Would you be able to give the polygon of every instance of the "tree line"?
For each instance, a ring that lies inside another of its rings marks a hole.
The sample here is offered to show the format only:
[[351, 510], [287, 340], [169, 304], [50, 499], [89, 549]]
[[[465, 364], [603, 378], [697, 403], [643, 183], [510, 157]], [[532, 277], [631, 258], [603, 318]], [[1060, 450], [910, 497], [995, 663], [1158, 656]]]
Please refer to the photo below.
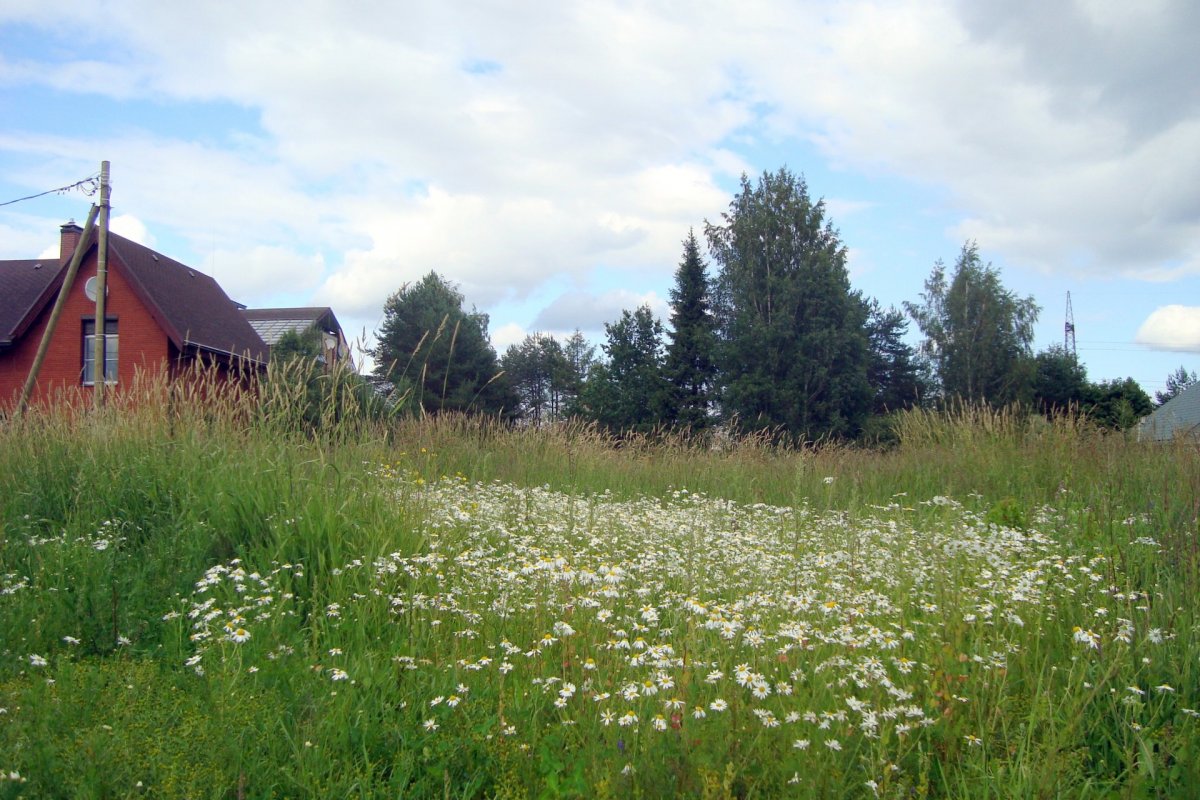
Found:
[[[1033, 353], [1034, 327], [1041, 309], [1032, 297], [1019, 297], [1004, 286], [998, 270], [982, 261], [976, 243], [966, 242], [952, 266], [937, 261], [917, 301], [886, 308], [850, 286], [846, 249], [821, 200], [812, 201], [805, 180], [784, 168], [752, 181], [744, 174], [739, 191], [718, 221], [703, 224], [709, 262], [693, 229], [684, 239], [671, 293], [668, 326], [644, 305], [607, 324], [599, 354], [579, 330], [563, 340], [533, 333], [498, 356], [488, 340], [488, 315], [466, 307], [462, 292], [434, 271], [388, 298], [374, 350], [374, 380], [381, 390], [430, 414], [450, 411], [498, 414], [516, 422], [537, 425], [569, 418], [588, 420], [616, 433], [676, 430], [699, 435], [719, 424], [740, 432], [761, 431], [798, 438], [872, 439], [886, 436], [888, 414], [910, 408], [954, 403], [1021, 404], [1044, 413], [1084, 412], [1102, 427], [1126, 428], [1154, 407], [1133, 379], [1091, 383], [1077, 358], [1059, 345]], [[1167, 383], [1172, 395], [1197, 377], [1182, 368]], [[907, 342], [910, 321], [924, 338], [915, 346]]]

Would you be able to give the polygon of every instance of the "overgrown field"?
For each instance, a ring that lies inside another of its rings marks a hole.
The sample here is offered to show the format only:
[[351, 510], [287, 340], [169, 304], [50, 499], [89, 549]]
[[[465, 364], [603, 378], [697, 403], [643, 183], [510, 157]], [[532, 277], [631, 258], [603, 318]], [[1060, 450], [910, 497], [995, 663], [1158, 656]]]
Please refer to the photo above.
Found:
[[129, 797], [1185, 797], [1200, 794], [1199, 454], [1195, 445], [1147, 447], [1065, 422], [1052, 424], [981, 411], [902, 418], [899, 447], [885, 452], [833, 447], [776, 449], [752, 440], [704, 450], [677, 440], [610, 442], [586, 427], [523, 432], [463, 419], [337, 423], [318, 436], [244, 407], [143, 406], [95, 415], [40, 415], [0, 424], [0, 797]]

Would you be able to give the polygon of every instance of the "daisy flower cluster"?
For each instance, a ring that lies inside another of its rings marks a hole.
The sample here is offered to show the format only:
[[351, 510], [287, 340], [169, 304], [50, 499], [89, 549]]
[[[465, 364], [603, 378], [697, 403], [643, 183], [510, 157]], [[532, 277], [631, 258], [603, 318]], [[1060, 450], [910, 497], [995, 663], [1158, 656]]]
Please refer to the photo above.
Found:
[[[726, 743], [752, 736], [787, 755], [789, 773], [815, 758], [857, 759], [868, 749], [883, 786], [906, 755], [952, 720], [959, 726], [944, 735], [968, 752], [986, 752], [989, 731], [960, 727], [992, 681], [1002, 681], [1011, 660], [1040, 635], [1059, 635], [1077, 659], [1109, 648], [1160, 645], [1173, 635], [1150, 625], [1151, 594], [1111, 580], [1116, 566], [1099, 551], [1068, 552], [1054, 532], [1070, 523], [1048, 508], [1035, 513], [1037, 530], [1018, 531], [990, 524], [955, 500], [939, 496], [912, 507], [894, 503], [859, 514], [733, 502], [680, 490], [660, 498], [578, 494], [453, 478], [430, 481], [390, 469], [379, 476], [413, 512], [417, 548], [357, 556], [324, 570], [319, 596], [302, 602], [284, 588], [306, 573], [299, 564], [275, 564], [260, 573], [236, 560], [209, 569], [197, 582], [180, 615], [195, 651], [186, 664], [202, 676], [216, 643], [222, 660], [251, 640], [268, 659], [307, 648], [315, 672], [351, 694], [384, 678], [405, 698], [394, 703], [425, 736], [453, 736], [491, 719], [489, 737], [516, 737], [526, 749], [550, 726], [586, 729], [624, 749], [627, 738]], [[303, 618], [302, 627], [264, 624], [284, 616]]]
[[77, 534], [64, 531], [52, 536], [44, 536], [30, 535], [26, 537], [26, 544], [34, 548], [50, 545], [58, 546], [81, 547], [100, 552], [118, 548], [126, 539], [125, 533], [130, 527], [130, 523], [121, 520], [107, 519], [102, 521], [96, 530]]
[[[552, 722], [663, 733], [709, 724], [780, 736], [783, 745], [799, 753], [837, 753], [858, 737], [902, 744], [971, 701], [971, 682], [940, 685], [943, 663], [931, 664], [930, 654], [951, 653], [960, 673], [981, 676], [1004, 668], [1035, 626], [1061, 626], [1059, 609], [1111, 602], [1113, 589], [1102, 577], [1112, 565], [1099, 553], [1067, 554], [1051, 533], [1012, 530], [988, 524], [957, 502], [940, 496], [927, 502], [942, 515], [937, 524], [922, 528], [909, 522], [915, 511], [894, 503], [868, 518], [761, 504], [745, 505], [679, 490], [664, 498], [620, 498], [606, 493], [588, 496], [497, 483], [473, 484], [460, 477], [428, 482], [391, 471], [397, 499], [423, 509], [423, 550], [352, 559], [333, 572], [358, 589], [323, 610], [328, 625], [353, 624], [384, 609], [399, 641], [419, 644], [390, 657], [404, 674], [419, 671], [427, 676], [410, 684], [433, 687], [424, 730], [432, 733], [477, 698], [511, 694], [508, 709], [526, 709], [523, 723], [514, 713], [498, 716], [504, 736]], [[1130, 633], [1131, 620], [1090, 619], [1086, 648]], [[198, 614], [224, 626], [231, 610], [202, 609]], [[1037, 519], [1049, 530], [1064, 522], [1044, 508]], [[973, 733], [963, 741], [976, 748], [983, 742]]]
[[[238, 558], [229, 562], [211, 567], [196, 581], [193, 592], [183, 603], [183, 611], [173, 610], [163, 616], [164, 620], [183, 619], [186, 623], [193, 654], [184, 662], [199, 675], [205, 674], [206, 657], [215, 644], [241, 645], [250, 641], [258, 627], [279, 616], [297, 617], [295, 594], [280, 588], [286, 578], [303, 577], [303, 567], [298, 564], [275, 564], [265, 572], [247, 571]], [[281, 642], [267, 657], [274, 658], [294, 651], [289, 644]], [[224, 659], [227, 650], [218, 647], [218, 658]], [[249, 670], [258, 671], [253, 664]]]

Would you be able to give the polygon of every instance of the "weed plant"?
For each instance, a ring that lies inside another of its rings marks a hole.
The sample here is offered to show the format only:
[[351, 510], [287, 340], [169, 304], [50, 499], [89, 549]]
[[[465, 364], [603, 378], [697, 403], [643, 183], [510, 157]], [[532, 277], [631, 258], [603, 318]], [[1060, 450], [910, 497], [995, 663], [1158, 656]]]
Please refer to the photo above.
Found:
[[1014, 411], [910, 412], [894, 420], [898, 443], [886, 451], [832, 445], [779, 447], [761, 437], [707, 444], [668, 435], [614, 439], [585, 424], [522, 429], [479, 418], [410, 415], [360, 394], [351, 380], [284, 373], [234, 392], [202, 372], [185, 381], [140, 381], [98, 413], [64, 403], [0, 423], [0, 797], [1095, 797], [1188, 797], [1200, 783], [1200, 631], [1197, 620], [1200, 455], [1194, 442], [1152, 447], [1089, 429], [1084, 420], [1028, 418]]

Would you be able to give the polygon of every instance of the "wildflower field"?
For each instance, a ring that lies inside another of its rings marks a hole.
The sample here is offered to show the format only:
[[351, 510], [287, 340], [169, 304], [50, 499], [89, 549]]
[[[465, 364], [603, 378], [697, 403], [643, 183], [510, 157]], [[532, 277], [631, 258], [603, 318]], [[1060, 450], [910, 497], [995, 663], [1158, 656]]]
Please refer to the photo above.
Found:
[[1200, 797], [1200, 624], [1197, 620], [1200, 457], [1194, 444], [1149, 448], [1069, 422], [1047, 423], [987, 412], [911, 415], [899, 423], [900, 445], [886, 452], [834, 447], [777, 449], [752, 440], [710, 451], [675, 440], [610, 442], [589, 429], [512, 430], [478, 421], [449, 418], [349, 425], [316, 434], [243, 412], [175, 416], [145, 407], [72, 417], [44, 413], [0, 424], [0, 798], [553, 797]]

